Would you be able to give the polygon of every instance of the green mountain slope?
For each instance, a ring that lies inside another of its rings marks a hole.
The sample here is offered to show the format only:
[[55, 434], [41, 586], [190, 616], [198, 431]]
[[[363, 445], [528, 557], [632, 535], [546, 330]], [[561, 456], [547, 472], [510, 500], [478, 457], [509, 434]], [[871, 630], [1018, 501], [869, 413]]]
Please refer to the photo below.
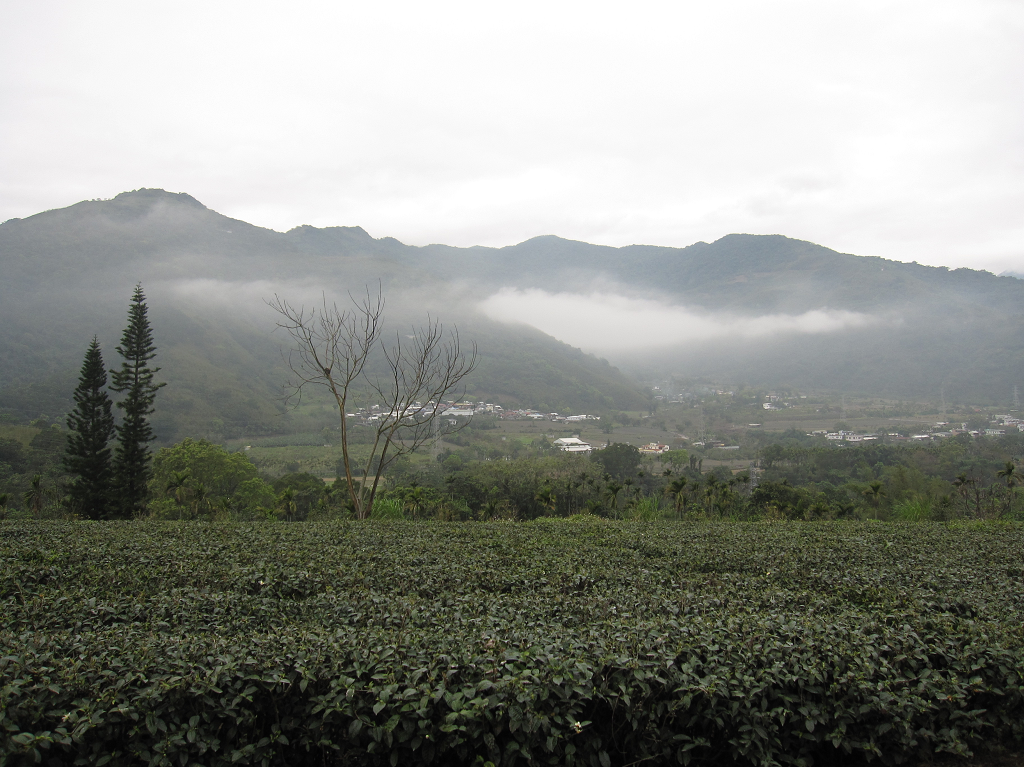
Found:
[[627, 295], [656, 298], [703, 316], [733, 319], [756, 318], [770, 330], [779, 317], [826, 310], [862, 313], [872, 321], [859, 328], [804, 335], [769, 334], [756, 340], [737, 336], [706, 341], [696, 338], [660, 349], [618, 353], [613, 361], [650, 378], [678, 374], [761, 385], [865, 392], [881, 396], [948, 399], [1008, 405], [1014, 385], [1024, 386], [1024, 280], [964, 268], [953, 270], [842, 253], [814, 244], [785, 237], [736, 234], [680, 249], [640, 245], [610, 248], [545, 236], [503, 249], [457, 249], [429, 246], [454, 269], [472, 271], [489, 284], [562, 291], [615, 290]]
[[287, 373], [282, 352], [288, 343], [265, 302], [277, 293], [293, 301], [314, 301], [325, 295], [339, 299], [379, 283], [388, 299], [392, 332], [424, 320], [429, 313], [448, 323], [457, 322], [464, 339], [477, 341], [481, 364], [467, 384], [470, 395], [491, 401], [578, 412], [642, 407], [648, 400], [641, 387], [608, 364], [526, 326], [513, 327], [492, 322], [437, 289], [439, 278], [435, 266], [407, 264], [409, 248], [392, 239], [375, 240], [358, 227], [298, 228], [283, 234], [222, 216], [188, 196], [141, 189], [106, 201], [90, 201], [0, 225], [0, 386], [0, 408], [22, 418], [65, 413], [84, 349], [95, 332], [112, 362], [133, 285], [140, 280], [148, 296], [162, 378], [170, 384], [161, 393], [155, 423], [162, 438], [173, 439], [186, 435], [221, 437], [320, 429], [333, 412], [315, 406], [289, 412], [279, 398]]
[[843, 253], [789, 237], [736, 234], [682, 248], [637, 245], [615, 248], [544, 236], [504, 248], [405, 245], [390, 237], [374, 238], [358, 227], [298, 227], [282, 234], [212, 212], [189, 195], [141, 189], [106, 201], [89, 201], [0, 225], [0, 407], [21, 416], [63, 412], [88, 339], [96, 332], [109, 358], [117, 342], [132, 287], [141, 279], [148, 296], [165, 380], [158, 420], [163, 436], [261, 434], [314, 428], [330, 409], [286, 410], [278, 398], [286, 372], [280, 352], [285, 341], [264, 301], [276, 293], [297, 302], [340, 297], [379, 284], [388, 298], [393, 333], [430, 315], [453, 324], [480, 345], [480, 365], [467, 390], [478, 399], [563, 411], [589, 412], [643, 407], [647, 397], [636, 383], [609, 364], [531, 328], [495, 323], [476, 311], [476, 303], [502, 287], [583, 293], [597, 290], [654, 299], [704, 317], [749, 320], [771, 331], [783, 318], [821, 310], [859, 312], [872, 322], [828, 333], [698, 336], [656, 349], [617, 353], [612, 362], [649, 377], [677, 375], [713, 377], [725, 382], [856, 391], [896, 397], [928, 397], [1006, 403], [1015, 384], [1024, 385], [1024, 280], [966, 269], [949, 270]]

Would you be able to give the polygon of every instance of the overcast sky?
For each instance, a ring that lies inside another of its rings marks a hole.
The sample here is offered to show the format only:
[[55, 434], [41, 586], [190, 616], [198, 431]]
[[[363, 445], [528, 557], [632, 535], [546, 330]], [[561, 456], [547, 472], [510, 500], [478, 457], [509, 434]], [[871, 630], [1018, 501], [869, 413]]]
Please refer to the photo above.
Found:
[[735, 232], [784, 234], [850, 252], [932, 264], [1024, 271], [1024, 2], [855, 2], [489, 3], [48, 2], [7, 0], [0, 5], [0, 221], [144, 186], [187, 192], [224, 214], [283, 231], [297, 225], [354, 225], [413, 244], [508, 245], [543, 233], [610, 245], [641, 243], [681, 246]]

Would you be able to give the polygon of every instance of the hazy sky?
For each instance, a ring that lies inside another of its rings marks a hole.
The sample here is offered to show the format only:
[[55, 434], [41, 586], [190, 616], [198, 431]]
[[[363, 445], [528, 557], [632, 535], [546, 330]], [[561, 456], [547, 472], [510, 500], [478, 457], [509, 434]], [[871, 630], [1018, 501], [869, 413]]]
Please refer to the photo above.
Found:
[[1024, 270], [1024, 2], [885, 2], [459, 3], [59, 2], [7, 0], [0, 5], [0, 221], [144, 186], [186, 192], [222, 213], [268, 227], [354, 225], [413, 244], [508, 245], [542, 233], [613, 245], [644, 243], [681, 246], [734, 232], [787, 234], [844, 251], [925, 263]]

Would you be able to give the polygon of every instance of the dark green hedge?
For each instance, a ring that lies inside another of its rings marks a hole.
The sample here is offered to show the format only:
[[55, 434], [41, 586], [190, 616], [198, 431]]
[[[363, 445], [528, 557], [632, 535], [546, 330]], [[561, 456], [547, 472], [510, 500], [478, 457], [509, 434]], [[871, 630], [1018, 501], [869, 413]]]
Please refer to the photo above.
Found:
[[662, 525], [543, 520], [528, 524], [377, 523], [229, 525], [108, 523], [0, 525], [0, 648], [0, 750], [8, 763], [298, 764], [556, 763], [560, 764], [768, 762], [927, 759], [937, 751], [964, 754], [987, 743], [1017, 744], [1024, 736], [1023, 527], [860, 524]]

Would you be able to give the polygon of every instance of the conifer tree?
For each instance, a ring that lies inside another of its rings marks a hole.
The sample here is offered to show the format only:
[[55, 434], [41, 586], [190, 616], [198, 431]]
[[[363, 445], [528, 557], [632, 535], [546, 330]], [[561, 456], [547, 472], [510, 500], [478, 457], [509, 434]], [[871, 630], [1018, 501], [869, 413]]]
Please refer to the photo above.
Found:
[[157, 390], [165, 384], [153, 382], [159, 368], [150, 368], [149, 362], [155, 355], [155, 346], [147, 315], [147, 307], [141, 285], [137, 283], [129, 308], [128, 323], [117, 350], [122, 359], [120, 370], [111, 370], [111, 390], [125, 395], [116, 405], [123, 413], [121, 424], [116, 427], [118, 440], [114, 460], [114, 486], [118, 516], [131, 518], [142, 512], [147, 502], [152, 454], [148, 444], [155, 438], [147, 417], [152, 413]]
[[104, 519], [110, 516], [112, 505], [112, 469], [111, 450], [108, 444], [115, 434], [111, 399], [106, 391], [107, 375], [98, 341], [95, 336], [86, 352], [78, 384], [73, 396], [75, 407], [67, 419], [69, 434], [63, 463], [67, 472], [73, 476], [69, 491], [69, 495], [74, 511], [89, 519]]

